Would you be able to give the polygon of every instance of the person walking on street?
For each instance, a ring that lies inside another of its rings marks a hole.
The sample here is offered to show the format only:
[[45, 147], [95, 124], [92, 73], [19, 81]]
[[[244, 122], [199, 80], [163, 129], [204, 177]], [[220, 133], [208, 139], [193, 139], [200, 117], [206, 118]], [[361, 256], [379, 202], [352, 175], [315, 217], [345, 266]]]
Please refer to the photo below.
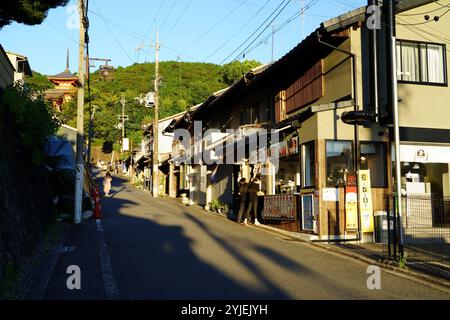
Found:
[[[239, 182], [239, 187], [240, 203], [240, 207], [239, 212], [237, 218], [237, 223], [241, 223], [242, 216], [244, 212], [247, 198], [247, 191], [248, 185], [246, 179], [247, 178], [242, 178]], [[245, 221], [241, 224], [246, 225], [247, 223], [247, 219], [245, 219]]]
[[105, 176], [103, 180], [103, 189], [106, 196], [107, 197], [109, 197], [109, 193], [111, 188], [112, 178], [112, 177], [109, 171], [108, 171]]
[[260, 185], [259, 183], [260, 179], [260, 175], [256, 175], [251, 181], [248, 186], [248, 190], [249, 204], [247, 209], [246, 216], [249, 222], [251, 222], [251, 212], [253, 208], [254, 221], [255, 226], [256, 225], [260, 225], [259, 221], [258, 220], [258, 194], [260, 190]]

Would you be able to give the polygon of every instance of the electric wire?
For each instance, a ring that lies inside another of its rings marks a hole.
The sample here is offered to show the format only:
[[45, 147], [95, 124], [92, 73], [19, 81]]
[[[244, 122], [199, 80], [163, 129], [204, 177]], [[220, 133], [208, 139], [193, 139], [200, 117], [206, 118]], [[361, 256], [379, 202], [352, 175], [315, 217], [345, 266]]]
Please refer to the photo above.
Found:
[[189, 8], [193, 1], [194, 0], [190, 0], [184, 8], [181, 13], [178, 17], [177, 19], [168, 32], [163, 38], [162, 42], [168, 38], [179, 22], [186, 12], [188, 8]]
[[232, 52], [222, 60], [219, 64], [223, 64], [226, 61], [238, 51], [241, 47], [245, 45], [245, 43], [251, 39], [267, 22], [267, 21], [271, 19], [274, 14], [278, 13], [275, 18], [270, 22], [267, 25], [263, 31], [264, 32], [276, 18], [286, 7], [290, 2], [290, 0], [283, 0], [278, 6], [264, 21], [251, 35], [247, 38]]
[[[273, 34], [275, 34], [285, 28], [285, 27], [291, 23], [302, 14], [302, 12], [298, 12], [285, 21], [280, 25], [273, 31]], [[272, 35], [272, 33], [270, 33], [264, 38], [244, 53], [246, 55], [267, 41]], [[315, 0], [310, 2], [306, 7], [305, 5], [304, 11], [305, 11], [313, 6], [318, 3], [318, 0]]]
[[219, 47], [210, 54], [205, 60], [207, 60], [212, 56], [215, 54], [225, 46], [231, 41], [244, 29], [258, 16], [261, 11], [265, 9], [267, 5], [271, 0], [267, 0], [264, 5], [260, 7], [260, 8], [244, 25], [238, 29], [239, 30], [235, 33], [225, 42]]
[[216, 28], [224, 21], [228, 18], [233, 14], [248, 1], [246, 0], [245, 0], [235, 7], [224, 16], [214, 25], [201, 35], [194, 41], [189, 45], [182, 50], [184, 52], [185, 52], [191, 48]]
[[123, 52], [128, 58], [133, 64], [133, 61], [129, 54], [127, 52], [112, 31], [108, 23], [105, 18], [101, 15], [100, 10], [97, 5], [95, 1], [94, 3], [94, 7], [95, 6], [97, 10], [99, 15], [102, 19], [109, 32], [111, 36], [112, 37]]
[[160, 27], [159, 25], [159, 30], [162, 30], [164, 27], [168, 19], [172, 13], [179, 0], [175, 0], [173, 4], [168, 13], [163, 21], [162, 25]]

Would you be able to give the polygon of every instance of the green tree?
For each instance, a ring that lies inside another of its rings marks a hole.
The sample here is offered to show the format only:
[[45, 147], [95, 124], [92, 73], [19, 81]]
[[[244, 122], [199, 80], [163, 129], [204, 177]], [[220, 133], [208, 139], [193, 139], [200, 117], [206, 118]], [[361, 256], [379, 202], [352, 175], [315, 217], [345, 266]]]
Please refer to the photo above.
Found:
[[32, 71], [33, 75], [32, 77], [27, 77], [26, 80], [27, 87], [31, 90], [36, 91], [44, 91], [53, 87], [52, 83], [48, 80], [46, 76], [43, 75], [36, 71]]
[[229, 86], [230, 86], [239, 80], [248, 72], [252, 69], [261, 65], [261, 63], [255, 60], [245, 60], [244, 62], [236, 61], [224, 65], [221, 71], [222, 81]]
[[[54, 113], [53, 109], [48, 102], [46, 102], [42, 96], [37, 96], [32, 92], [30, 92], [17, 85], [13, 87], [8, 87], [4, 92], [0, 94], [0, 124], [13, 123], [16, 130], [10, 134], [18, 135], [21, 144], [20, 147], [27, 151], [31, 159], [33, 164], [37, 165], [41, 164], [44, 158], [43, 146], [47, 138], [55, 133], [60, 124]], [[12, 151], [20, 146], [10, 146]]]
[[14, 21], [28, 25], [34, 25], [42, 23], [47, 16], [48, 10], [61, 6], [65, 6], [69, 0], [2, 0], [2, 4], [0, 10], [0, 29]]

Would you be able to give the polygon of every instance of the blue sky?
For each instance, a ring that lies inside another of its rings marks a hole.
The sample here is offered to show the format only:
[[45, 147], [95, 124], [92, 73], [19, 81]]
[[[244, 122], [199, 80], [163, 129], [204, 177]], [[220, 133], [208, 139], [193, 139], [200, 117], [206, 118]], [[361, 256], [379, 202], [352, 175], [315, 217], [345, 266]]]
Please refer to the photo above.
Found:
[[[274, 11], [281, 4], [286, 6], [273, 22], [275, 29], [292, 18], [292, 21], [274, 35], [274, 58], [278, 59], [290, 50], [323, 21], [365, 4], [366, 0], [267, 0], [133, 0], [127, 1], [111, 0], [89, 0], [90, 36], [90, 57], [110, 58], [113, 66], [127, 66], [137, 62], [154, 61], [154, 49], [150, 46], [155, 40], [156, 28], [160, 29], [161, 52], [160, 60], [203, 61], [217, 63], [227, 63], [236, 58], [242, 59], [244, 51], [246, 59], [255, 59], [265, 63], [272, 59], [272, 39], [270, 26], [247, 50], [243, 50], [264, 28], [260, 29], [242, 48], [231, 55]], [[77, 1], [71, 0], [67, 6], [51, 10], [45, 22], [37, 26], [26, 26], [15, 23], [0, 29], [0, 42], [6, 50], [16, 52], [28, 56], [32, 69], [45, 74], [57, 74], [65, 68], [65, 58], [67, 47], [70, 51], [70, 65], [72, 73], [77, 70], [77, 49], [78, 30], [72, 26], [76, 18], [73, 12]], [[312, 5], [305, 10], [304, 19], [297, 15], [301, 10], [303, 3]], [[274, 18], [275, 13], [267, 22]]]

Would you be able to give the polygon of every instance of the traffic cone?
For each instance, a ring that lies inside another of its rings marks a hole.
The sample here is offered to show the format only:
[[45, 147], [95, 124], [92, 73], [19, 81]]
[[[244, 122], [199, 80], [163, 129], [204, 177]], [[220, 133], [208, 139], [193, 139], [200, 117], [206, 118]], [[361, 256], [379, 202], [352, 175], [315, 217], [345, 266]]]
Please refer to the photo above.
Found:
[[94, 219], [100, 219], [102, 218], [102, 214], [101, 207], [99, 191], [98, 187], [96, 187], [94, 193]]

